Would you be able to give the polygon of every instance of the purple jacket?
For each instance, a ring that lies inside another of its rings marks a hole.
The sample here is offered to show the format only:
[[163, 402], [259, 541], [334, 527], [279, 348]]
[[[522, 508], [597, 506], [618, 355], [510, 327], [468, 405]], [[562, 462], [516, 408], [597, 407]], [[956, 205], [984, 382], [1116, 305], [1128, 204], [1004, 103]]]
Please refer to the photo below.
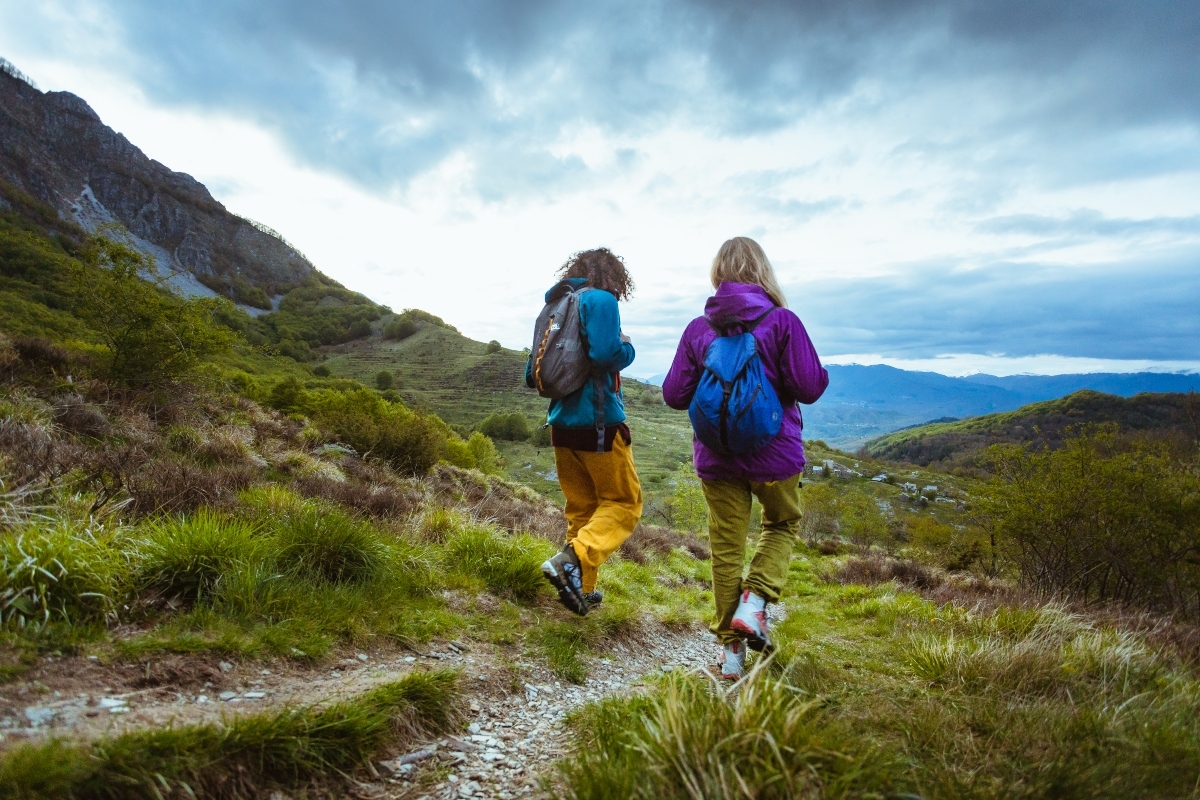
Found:
[[[805, 463], [802, 438], [803, 422], [796, 402], [810, 404], [818, 400], [828, 385], [828, 377], [802, 323], [791, 310], [777, 309], [764, 319], [753, 332], [766, 376], [776, 391], [785, 411], [780, 431], [764, 448], [749, 454], [735, 456], [716, 453], [694, 438], [694, 462], [699, 477], [710, 480], [743, 479], [758, 482], [782, 480], [803, 471]], [[674, 360], [663, 385], [664, 400], [670, 407], [681, 410], [688, 408], [702, 375], [705, 352], [717, 335], [708, 321], [733, 318], [750, 322], [774, 307], [763, 288], [752, 284], [724, 282], [706, 303], [704, 316], [692, 320], [682, 335]]]

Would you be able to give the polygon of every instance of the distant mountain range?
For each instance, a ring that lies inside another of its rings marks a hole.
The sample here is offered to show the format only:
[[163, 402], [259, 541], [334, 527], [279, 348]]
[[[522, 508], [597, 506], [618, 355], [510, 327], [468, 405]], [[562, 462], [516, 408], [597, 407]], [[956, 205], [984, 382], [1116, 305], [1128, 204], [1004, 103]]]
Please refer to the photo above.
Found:
[[[944, 418], [962, 418], [1013, 410], [1031, 403], [1063, 397], [1085, 388], [1126, 398], [1144, 392], [1177, 392], [1200, 391], [1200, 374], [1162, 373], [1099, 373], [1044, 376], [1022, 375], [1003, 377], [980, 374], [957, 378], [930, 372], [909, 371], [883, 365], [828, 365], [831, 385], [818, 403], [803, 407], [806, 438], [821, 439], [842, 449], [853, 449], [882, 434]], [[656, 375], [647, 381], [659, 386], [666, 375]]]

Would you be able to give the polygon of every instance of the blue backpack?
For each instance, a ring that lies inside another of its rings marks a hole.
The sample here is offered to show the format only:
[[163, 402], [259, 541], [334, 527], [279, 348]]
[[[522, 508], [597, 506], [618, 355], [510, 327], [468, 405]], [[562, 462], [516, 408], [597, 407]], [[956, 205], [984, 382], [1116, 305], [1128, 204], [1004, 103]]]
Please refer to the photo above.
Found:
[[777, 393], [765, 376], [752, 332], [769, 312], [748, 323], [737, 321], [719, 326], [712, 325], [719, 335], [705, 352], [704, 370], [689, 408], [689, 416], [697, 438], [710, 449], [723, 454], [746, 454], [758, 450], [771, 441], [780, 430], [783, 412]]

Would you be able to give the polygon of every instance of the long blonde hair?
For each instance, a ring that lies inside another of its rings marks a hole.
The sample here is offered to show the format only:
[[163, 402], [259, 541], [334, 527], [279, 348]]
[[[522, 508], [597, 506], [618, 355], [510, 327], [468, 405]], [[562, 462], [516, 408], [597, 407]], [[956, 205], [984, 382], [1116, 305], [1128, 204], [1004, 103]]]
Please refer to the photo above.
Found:
[[773, 268], [761, 246], [755, 240], [745, 237], [734, 237], [723, 243], [712, 263], [711, 280], [714, 289], [719, 288], [722, 283], [726, 281], [754, 284], [761, 287], [776, 306], [787, 307], [787, 302], [783, 292], [777, 281]]

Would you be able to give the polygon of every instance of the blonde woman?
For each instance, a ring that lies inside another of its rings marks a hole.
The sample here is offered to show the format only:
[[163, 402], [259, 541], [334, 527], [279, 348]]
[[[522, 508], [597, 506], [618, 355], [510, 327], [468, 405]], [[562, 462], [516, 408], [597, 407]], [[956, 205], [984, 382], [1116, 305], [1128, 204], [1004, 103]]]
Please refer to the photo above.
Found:
[[[800, 480], [805, 464], [802, 436], [802, 418], [796, 403], [814, 403], [826, 389], [829, 378], [799, 318], [789, 309], [770, 262], [760, 245], [750, 238], [736, 237], [723, 243], [712, 264], [711, 281], [716, 293], [706, 301], [704, 312], [686, 327], [663, 387], [665, 403], [676, 409], [689, 409], [705, 372], [706, 355], [718, 337], [751, 333], [764, 378], [775, 391], [782, 413], [777, 432], [751, 452], [729, 452], [727, 448], [706, 445], [698, 434], [694, 442], [694, 462], [707, 502], [711, 545], [715, 620], [713, 629], [722, 647], [720, 666], [723, 679], [738, 680], [744, 673], [746, 647], [760, 651], [771, 649], [765, 605], [778, 601], [785, 584], [792, 550], [800, 525]], [[755, 496], [763, 507], [763, 531], [746, 575], [743, 571], [752, 500]]]

